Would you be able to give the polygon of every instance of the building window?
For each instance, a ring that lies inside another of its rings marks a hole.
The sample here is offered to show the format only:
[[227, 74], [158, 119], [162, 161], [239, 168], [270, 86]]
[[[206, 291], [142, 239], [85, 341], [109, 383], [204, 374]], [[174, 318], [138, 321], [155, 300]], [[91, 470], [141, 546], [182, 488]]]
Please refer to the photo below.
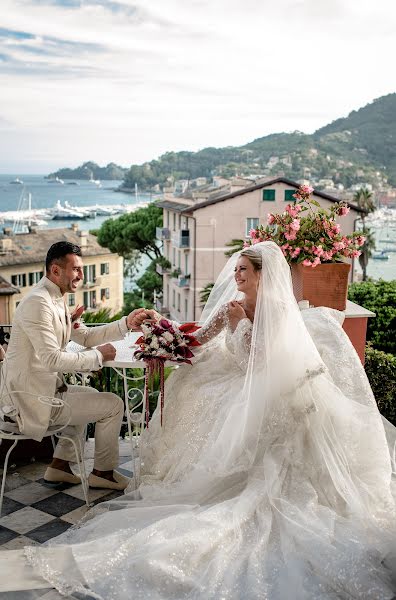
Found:
[[164, 299], [165, 301], [165, 306], [168, 306], [169, 308], [170, 301], [170, 297], [169, 284], [167, 284], [166, 289], [166, 298]]
[[181, 229], [181, 220], [182, 218], [180, 213], [179, 212], [178, 219], [178, 229]]
[[110, 289], [108, 288], [102, 288], [100, 293], [101, 301], [108, 300], [110, 297]]
[[178, 254], [178, 268], [181, 269], [181, 252], [179, 249]]
[[259, 225], [259, 218], [255, 218], [249, 217], [250, 218], [246, 218], [246, 229], [245, 236], [248, 237], [249, 237], [249, 231], [252, 229], [256, 229]]
[[100, 268], [100, 273], [101, 275], [105, 275], [109, 274], [109, 263], [101, 263]]
[[175, 307], [176, 295], [175, 291], [173, 288], [172, 295], [172, 305], [173, 309]]
[[38, 283], [43, 276], [43, 271], [40, 271], [36, 272], [30, 272], [29, 275], [29, 286], [32, 286]]
[[275, 201], [275, 189], [263, 189], [263, 192], [262, 197], [263, 201]]
[[178, 293], [177, 302], [177, 309], [180, 313], [181, 307], [181, 300], [180, 293]]
[[296, 190], [294, 189], [288, 189], [284, 191], [284, 200], [288, 202], [293, 202], [296, 200], [293, 196], [296, 192]]
[[84, 307], [88, 309], [95, 309], [96, 307], [96, 290], [94, 290], [90, 291], [84, 292], [83, 296], [84, 302]]
[[177, 230], [176, 229], [176, 214], [177, 213], [173, 212], [173, 231]]
[[166, 211], [166, 221], [167, 227], [169, 230], [170, 220], [170, 211]]
[[25, 274], [20, 274], [12, 275], [11, 280], [12, 285], [16, 286], [17, 287], [26, 287], [26, 274], [24, 273]]
[[68, 306], [70, 307], [74, 307], [75, 305], [75, 294], [68, 294]]
[[84, 281], [87, 283], [94, 283], [96, 279], [96, 265], [87, 265], [83, 267], [84, 277]]
[[185, 321], [189, 320], [188, 319], [188, 300], [189, 299], [185, 298]]
[[188, 275], [189, 273], [188, 255], [186, 252], [185, 254], [185, 260], [184, 271], [185, 275]]
[[172, 265], [175, 266], [176, 266], [176, 252], [175, 248], [173, 248], [172, 253]]

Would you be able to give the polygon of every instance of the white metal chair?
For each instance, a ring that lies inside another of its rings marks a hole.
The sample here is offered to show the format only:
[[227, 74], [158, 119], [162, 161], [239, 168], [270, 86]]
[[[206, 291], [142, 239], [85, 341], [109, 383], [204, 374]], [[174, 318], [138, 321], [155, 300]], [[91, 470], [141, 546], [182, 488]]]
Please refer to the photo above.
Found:
[[72, 443], [80, 473], [85, 502], [90, 507], [88, 495], [88, 482], [84, 467], [83, 450], [80, 437], [76, 436], [76, 430], [74, 426], [70, 426], [71, 410], [68, 404], [63, 400], [59, 398], [41, 396], [28, 392], [14, 391], [7, 394], [2, 399], [2, 405], [0, 408], [0, 445], [3, 439], [13, 440], [14, 442], [8, 450], [5, 457], [3, 471], [0, 496], [0, 517], [1, 515], [8, 465], [9, 458], [12, 451], [20, 440], [33, 439], [26, 435], [21, 433], [17, 424], [13, 419], [17, 413], [17, 409], [12, 401], [13, 394], [23, 394], [31, 396], [37, 400], [50, 406], [56, 408], [66, 408], [69, 412], [69, 416], [66, 423], [63, 425], [50, 426], [43, 437], [60, 437], [61, 435]]

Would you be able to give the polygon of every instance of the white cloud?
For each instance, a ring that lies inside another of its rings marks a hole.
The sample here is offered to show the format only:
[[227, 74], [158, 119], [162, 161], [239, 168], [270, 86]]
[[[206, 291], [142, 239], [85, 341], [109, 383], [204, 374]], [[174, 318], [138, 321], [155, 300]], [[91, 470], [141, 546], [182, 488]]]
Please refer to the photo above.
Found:
[[48, 171], [47, 166], [76, 165], [88, 159], [104, 162], [114, 161], [124, 165], [154, 158], [165, 150], [194, 149], [210, 145], [237, 145], [269, 133], [298, 129], [309, 132], [381, 95], [394, 91], [392, 78], [393, 34], [391, 23], [396, 11], [393, 0], [379, 0], [375, 3], [364, 0], [281, 0], [276, 3], [268, 0], [130, 0], [105, 1], [1, 0], [0, 23], [4, 30], [31, 34], [27, 39], [0, 30], [0, 166], [13, 162], [19, 171], [18, 161], [31, 162], [33, 170]]

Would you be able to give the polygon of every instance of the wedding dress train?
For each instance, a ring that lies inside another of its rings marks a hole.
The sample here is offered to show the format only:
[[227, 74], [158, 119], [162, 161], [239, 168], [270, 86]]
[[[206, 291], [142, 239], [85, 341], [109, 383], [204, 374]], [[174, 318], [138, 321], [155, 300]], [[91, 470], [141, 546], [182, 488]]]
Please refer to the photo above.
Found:
[[345, 599], [390, 600], [395, 596], [395, 552], [394, 428], [386, 423], [387, 435], [361, 363], [340, 325], [340, 314], [329, 309], [309, 309], [300, 313], [292, 293], [289, 269], [278, 247], [267, 241], [254, 247], [262, 256], [263, 264], [254, 322], [244, 318], [232, 333], [222, 305], [237, 296], [232, 274], [238, 256], [232, 257], [217, 282], [203, 316], [205, 323], [199, 334], [204, 342], [191, 366], [180, 366], [167, 381], [163, 428], [156, 413], [142, 437], [142, 484], [138, 491], [97, 507], [86, 521], [45, 546], [25, 549], [27, 560], [44, 579], [65, 595], [106, 600], [152, 599], [157, 600], [214, 599], [325, 600]]

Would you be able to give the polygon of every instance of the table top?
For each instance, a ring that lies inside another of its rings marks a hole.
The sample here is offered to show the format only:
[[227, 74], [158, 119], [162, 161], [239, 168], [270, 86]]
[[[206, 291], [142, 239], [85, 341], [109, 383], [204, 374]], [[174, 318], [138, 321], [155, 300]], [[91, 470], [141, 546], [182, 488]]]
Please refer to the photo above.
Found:
[[[118, 368], [145, 368], [145, 363], [141, 360], [137, 360], [132, 356], [137, 347], [135, 343], [141, 333], [131, 332], [126, 335], [124, 339], [110, 342], [116, 349], [116, 356], [114, 360], [104, 362], [102, 366]], [[82, 346], [72, 341], [68, 343], [66, 350], [72, 352], [77, 352], [86, 349]]]

